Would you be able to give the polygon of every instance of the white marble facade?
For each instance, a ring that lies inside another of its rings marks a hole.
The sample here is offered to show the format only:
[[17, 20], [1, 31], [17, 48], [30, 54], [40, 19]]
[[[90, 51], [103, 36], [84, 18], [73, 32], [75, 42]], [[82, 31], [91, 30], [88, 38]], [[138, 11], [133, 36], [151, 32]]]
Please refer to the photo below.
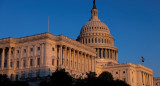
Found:
[[60, 67], [66, 69], [66, 71], [70, 73], [74, 77], [76, 78], [80, 77], [84, 77], [86, 73], [90, 71], [95, 72], [95, 62], [96, 52], [93, 48], [89, 47], [69, 38], [62, 35], [56, 36], [49, 33], [44, 33], [36, 35], [20, 38], [15, 39], [13, 38], [9, 38], [1, 39], [0, 42], [0, 68], [0, 73], [2, 74], [6, 74], [11, 78], [14, 80], [17, 76], [18, 80], [20, 78], [32, 77], [43, 76], [51, 75], [50, 74], [55, 71], [57, 67]]

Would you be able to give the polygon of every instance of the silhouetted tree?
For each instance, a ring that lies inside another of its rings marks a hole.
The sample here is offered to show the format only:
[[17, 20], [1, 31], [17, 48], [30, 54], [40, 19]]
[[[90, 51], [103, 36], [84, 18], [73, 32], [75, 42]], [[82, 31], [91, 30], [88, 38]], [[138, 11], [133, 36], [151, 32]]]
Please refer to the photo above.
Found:
[[24, 82], [20, 81], [10, 81], [8, 77], [6, 76], [8, 75], [4, 75], [0, 74], [0, 86], [29, 86], [29, 84], [28, 83], [23, 81]]
[[123, 81], [119, 80], [113, 80], [112, 74], [108, 72], [104, 72], [99, 75], [100, 76], [96, 77], [96, 73], [92, 72], [88, 73], [87, 74], [87, 78], [83, 79], [78, 81], [75, 86], [92, 86], [90, 85], [99, 86], [130, 86], [128, 84]]
[[49, 81], [47, 82], [48, 81], [44, 81], [40, 82], [39, 86], [62, 86], [60, 85], [64, 86], [62, 85], [68, 86], [72, 86], [72, 78], [67, 71], [66, 73], [65, 70], [66, 69], [57, 69], [53, 74], [52, 72], [52, 76], [51, 76]]
[[124, 81], [120, 80], [116, 79], [118, 80], [115, 80], [114, 86], [131, 86], [129, 85]]
[[72, 82], [72, 78], [67, 71], [66, 73], [65, 70], [66, 69], [60, 69], [58, 70], [57, 68], [56, 72], [53, 73], [51, 77], [51, 81], [54, 86], [59, 86], [64, 85], [71, 86]]
[[7, 75], [1, 75], [0, 73], [0, 83], [9, 82], [9, 78], [7, 78]]
[[102, 72], [98, 77], [99, 80], [106, 81], [112, 81], [113, 79], [113, 77], [111, 73], [109, 72]]

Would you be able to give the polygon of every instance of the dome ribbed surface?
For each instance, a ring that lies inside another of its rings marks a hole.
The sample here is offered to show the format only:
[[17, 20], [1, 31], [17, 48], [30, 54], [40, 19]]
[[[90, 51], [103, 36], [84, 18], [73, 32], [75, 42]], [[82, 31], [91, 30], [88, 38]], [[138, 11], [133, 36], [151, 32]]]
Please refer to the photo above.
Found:
[[81, 34], [90, 33], [95, 33], [100, 32], [108, 34], [110, 34], [110, 32], [107, 26], [107, 24], [106, 26], [103, 22], [99, 21], [93, 21], [91, 20], [85, 24], [82, 28], [81, 30]]

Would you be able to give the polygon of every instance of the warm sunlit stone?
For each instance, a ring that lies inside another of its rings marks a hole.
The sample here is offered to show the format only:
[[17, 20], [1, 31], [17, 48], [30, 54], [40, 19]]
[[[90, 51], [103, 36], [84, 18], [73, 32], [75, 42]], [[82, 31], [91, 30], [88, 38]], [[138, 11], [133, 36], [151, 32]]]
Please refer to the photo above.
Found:
[[113, 76], [114, 79], [118, 79], [123, 80], [132, 86], [153, 86], [153, 74], [152, 70], [146, 67], [141, 65], [137, 65], [130, 63], [118, 63], [118, 48], [114, 46], [114, 39], [110, 33], [109, 28], [103, 22], [102, 23], [98, 17], [98, 10], [96, 9], [95, 2], [93, 8], [91, 11], [92, 16], [90, 20], [82, 27], [80, 34], [77, 38], [77, 41], [69, 38], [65, 36], [61, 35], [56, 36], [50, 33], [45, 33], [19, 38], [11, 38], [13, 37], [8, 38], [0, 39], [0, 74], [7, 74], [10, 79], [13, 80], [20, 79], [22, 80], [29, 77], [31, 78], [34, 77], [42, 77], [50, 75], [53, 72], [58, 68], [63, 68], [68, 72], [75, 78], [82, 78], [86, 77], [86, 72], [96, 72], [98, 75], [103, 72], [106, 71], [110, 72]]

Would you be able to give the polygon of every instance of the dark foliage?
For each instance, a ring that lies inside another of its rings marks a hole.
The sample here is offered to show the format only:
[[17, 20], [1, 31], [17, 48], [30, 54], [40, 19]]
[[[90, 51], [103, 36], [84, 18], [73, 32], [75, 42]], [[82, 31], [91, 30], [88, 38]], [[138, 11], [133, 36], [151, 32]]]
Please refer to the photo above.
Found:
[[7, 75], [1, 75], [0, 73], [0, 86], [29, 86], [29, 84], [27, 82], [17, 81], [14, 82], [9, 80], [9, 78], [7, 78]]
[[46, 82], [48, 81], [43, 81], [38, 85], [41, 86], [64, 86], [62, 85], [68, 86], [72, 86], [72, 78], [67, 71], [66, 73], [64, 69], [60, 69], [58, 70], [57, 68], [56, 72], [54, 72], [50, 78], [50, 81]]
[[98, 76], [98, 78], [99, 80], [104, 81], [112, 81], [113, 79], [112, 74], [108, 72], [104, 72], [102, 73]]
[[129, 86], [126, 82], [119, 80], [113, 80], [112, 74], [108, 72], [104, 72], [99, 75], [99, 77], [96, 77], [96, 73], [92, 72], [91, 71], [88, 75], [87, 73], [87, 78], [85, 79], [79, 80], [76, 84], [75, 86], [92, 86], [90, 85], [97, 86]]
[[95, 72], [91, 72], [86, 74], [87, 76], [87, 78], [83, 79], [76, 79], [72, 78], [67, 72], [66, 73], [64, 69], [59, 69], [61, 70], [58, 70], [51, 75], [53, 76], [51, 76], [49, 81], [47, 82], [48, 81], [43, 81], [38, 85], [41, 86], [62, 86], [60, 85], [64, 86], [62, 85], [69, 86], [92, 86], [90, 85], [97, 86], [129, 86], [126, 82], [119, 80], [113, 80], [112, 74], [108, 72], [104, 72], [102, 73], [97, 77], [96, 78], [96, 74]]

